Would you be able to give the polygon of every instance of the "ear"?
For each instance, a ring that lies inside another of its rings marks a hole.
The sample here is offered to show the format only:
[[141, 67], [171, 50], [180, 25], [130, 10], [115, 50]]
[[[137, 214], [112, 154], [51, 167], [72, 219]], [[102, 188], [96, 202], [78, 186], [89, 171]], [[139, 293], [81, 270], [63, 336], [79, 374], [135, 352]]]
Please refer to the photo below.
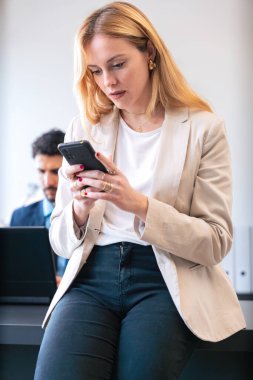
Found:
[[148, 40], [147, 45], [147, 57], [148, 59], [152, 59], [154, 62], [156, 55], [156, 50], [153, 44], [150, 40]]

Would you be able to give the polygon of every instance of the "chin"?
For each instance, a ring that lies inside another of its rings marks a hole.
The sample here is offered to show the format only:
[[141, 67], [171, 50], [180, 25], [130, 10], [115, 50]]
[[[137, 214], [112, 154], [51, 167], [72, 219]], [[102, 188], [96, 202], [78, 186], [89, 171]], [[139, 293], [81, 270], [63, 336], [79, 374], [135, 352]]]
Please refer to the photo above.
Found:
[[119, 100], [114, 100], [113, 102], [115, 106], [119, 109], [124, 109], [126, 108], [128, 103], [127, 103], [125, 99], [117, 99]]
[[52, 203], [54, 204], [55, 202], [55, 198], [51, 198], [47, 197], [47, 200]]
[[46, 194], [45, 195], [45, 196], [49, 202], [54, 203], [55, 203], [55, 193], [54, 195]]

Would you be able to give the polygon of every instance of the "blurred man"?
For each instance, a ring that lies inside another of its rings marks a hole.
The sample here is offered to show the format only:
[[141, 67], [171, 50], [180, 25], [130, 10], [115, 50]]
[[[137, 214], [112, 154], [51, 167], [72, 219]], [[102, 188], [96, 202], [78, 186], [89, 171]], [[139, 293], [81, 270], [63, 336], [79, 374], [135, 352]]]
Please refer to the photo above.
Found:
[[[15, 209], [12, 215], [10, 225], [13, 226], [45, 226], [49, 229], [50, 223], [50, 218], [54, 207], [55, 199], [58, 183], [58, 171], [62, 163], [62, 157], [57, 148], [58, 144], [64, 141], [64, 134], [61, 130], [53, 129], [48, 132], [43, 134], [34, 141], [32, 145], [32, 154], [39, 176], [39, 182], [44, 194], [44, 199], [40, 201]], [[59, 282], [64, 272], [66, 266], [67, 260], [57, 256], [56, 259], [57, 282]]]

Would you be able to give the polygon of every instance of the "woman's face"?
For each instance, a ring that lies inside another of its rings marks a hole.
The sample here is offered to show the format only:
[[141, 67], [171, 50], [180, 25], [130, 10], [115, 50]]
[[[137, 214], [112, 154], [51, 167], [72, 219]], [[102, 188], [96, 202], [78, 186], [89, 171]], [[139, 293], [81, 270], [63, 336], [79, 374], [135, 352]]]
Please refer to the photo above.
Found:
[[133, 113], [140, 113], [145, 112], [151, 96], [151, 84], [148, 66], [148, 61], [150, 57], [148, 51], [143, 53], [125, 39], [109, 37], [98, 33], [92, 40], [86, 48], [88, 68], [91, 72], [96, 83], [107, 97], [120, 109]]

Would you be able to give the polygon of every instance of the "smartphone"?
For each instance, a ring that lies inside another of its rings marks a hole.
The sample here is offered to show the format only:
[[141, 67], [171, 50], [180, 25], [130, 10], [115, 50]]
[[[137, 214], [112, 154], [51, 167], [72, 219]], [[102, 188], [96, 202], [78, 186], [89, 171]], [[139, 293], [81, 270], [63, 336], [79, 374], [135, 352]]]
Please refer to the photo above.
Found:
[[58, 149], [65, 158], [70, 165], [80, 164], [84, 165], [85, 170], [99, 170], [107, 173], [107, 170], [103, 164], [95, 158], [95, 151], [89, 141], [85, 140], [80, 140], [82, 141], [77, 141], [65, 143], [61, 143], [58, 145]]

